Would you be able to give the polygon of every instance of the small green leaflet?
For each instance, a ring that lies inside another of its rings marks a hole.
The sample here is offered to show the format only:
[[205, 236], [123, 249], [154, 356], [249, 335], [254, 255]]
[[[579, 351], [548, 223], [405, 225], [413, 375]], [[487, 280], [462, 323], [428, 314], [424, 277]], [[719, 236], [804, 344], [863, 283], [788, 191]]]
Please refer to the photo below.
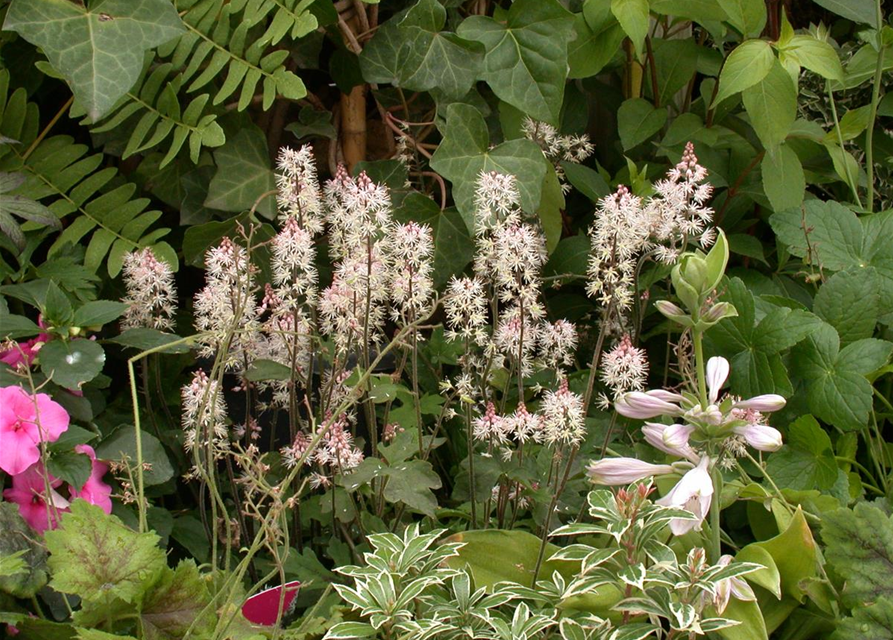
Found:
[[169, 0], [106, 0], [89, 9], [80, 4], [59, 0], [15, 0], [9, 8], [3, 28], [14, 31], [43, 50], [50, 62], [68, 81], [76, 97], [84, 106], [94, 122], [100, 119], [137, 81], [143, 66], [144, 52], [179, 36], [186, 29]]

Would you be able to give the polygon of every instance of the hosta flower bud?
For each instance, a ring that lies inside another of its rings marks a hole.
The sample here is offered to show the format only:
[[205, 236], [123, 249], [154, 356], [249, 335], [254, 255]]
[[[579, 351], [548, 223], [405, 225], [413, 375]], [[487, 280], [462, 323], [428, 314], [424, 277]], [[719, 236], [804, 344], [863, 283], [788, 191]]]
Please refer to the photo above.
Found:
[[658, 397], [650, 392], [634, 392], [622, 395], [615, 403], [615, 409], [623, 416], [636, 419], [648, 419], [663, 415], [672, 416], [678, 416], [683, 413], [679, 406]]
[[671, 427], [682, 427], [682, 425], [666, 425], [658, 423], [646, 422], [642, 429], [643, 434], [647, 442], [657, 449], [671, 455], [685, 458], [695, 463], [699, 459], [688, 443], [688, 436], [685, 436], [684, 442], [679, 439], [675, 434], [668, 437], [664, 435]]
[[775, 394], [764, 394], [746, 400], [735, 402], [733, 406], [739, 409], [749, 409], [766, 413], [778, 411], [782, 409], [786, 405], [786, 401], [782, 396]]
[[733, 432], [743, 437], [750, 446], [760, 451], [765, 451], [769, 452], [778, 450], [782, 446], [783, 442], [781, 433], [776, 429], [772, 427], [764, 425], [745, 425], [747, 426], [733, 428]]
[[738, 315], [735, 307], [731, 304], [727, 302], [720, 302], [713, 304], [703, 315], [701, 319], [711, 325], [727, 317], [735, 317]]
[[685, 327], [689, 327], [693, 326], [693, 322], [688, 314], [681, 308], [677, 305], [667, 300], [660, 300], [653, 303], [660, 313], [669, 319]]
[[729, 363], [725, 358], [719, 357], [712, 357], [707, 361], [706, 370], [707, 384], [709, 392], [709, 398], [711, 403], [716, 403], [720, 390], [728, 377], [730, 372], [730, 367]]
[[608, 458], [592, 462], [587, 468], [587, 475], [594, 484], [607, 486], [626, 485], [644, 478], [659, 475], [673, 473], [673, 467], [669, 465], [656, 465], [633, 458]]
[[675, 448], [681, 448], [689, 446], [689, 438], [695, 427], [691, 425], [674, 424], [669, 426], [663, 431], [662, 438], [664, 442], [668, 447]]

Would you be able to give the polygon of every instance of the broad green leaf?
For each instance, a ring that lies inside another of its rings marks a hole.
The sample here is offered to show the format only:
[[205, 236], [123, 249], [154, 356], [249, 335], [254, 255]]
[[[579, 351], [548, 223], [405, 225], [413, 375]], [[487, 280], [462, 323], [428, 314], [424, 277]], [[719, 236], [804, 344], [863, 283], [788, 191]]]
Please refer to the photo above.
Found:
[[9, 8], [3, 28], [14, 31], [43, 51], [55, 69], [59, 71], [71, 86], [75, 96], [95, 122], [111, 109], [137, 81], [142, 70], [146, 51], [178, 37], [185, 29], [173, 5], [167, 0], [106, 0], [91, 3], [89, 7], [64, 0], [15, 0]]
[[[107, 341], [142, 351], [158, 348], [181, 340], [180, 336], [146, 328], [133, 328], [125, 331], [120, 335]], [[157, 353], [185, 353], [189, 351], [189, 343], [181, 343], [156, 352]]]
[[767, 21], [767, 12], [765, 2], [761, 0], [722, 0], [722, 6], [728, 16], [728, 22], [745, 37], [758, 37], [763, 30]]
[[253, 382], [268, 380], [290, 380], [292, 370], [290, 367], [275, 361], [267, 359], [258, 359], [253, 361], [245, 374], [246, 379]]
[[[733, 595], [721, 617], [740, 623], [720, 629], [715, 634], [727, 640], [768, 640], [768, 635], [763, 613], [758, 602], [737, 600]], [[748, 574], [747, 578], [754, 574]]]
[[877, 17], [876, 0], [815, 0], [817, 4], [847, 19], [857, 23], [866, 24], [876, 29], [878, 28]]
[[334, 125], [332, 123], [332, 112], [323, 110], [317, 111], [313, 107], [301, 107], [297, 120], [286, 126], [285, 130], [294, 134], [296, 138], [301, 139], [311, 137], [321, 137], [331, 139], [335, 139], [337, 135]]
[[708, 332], [708, 338], [720, 353], [730, 360], [731, 368], [730, 387], [732, 392], [743, 397], [750, 397], [765, 393], [776, 393], [786, 396], [792, 395], [793, 390], [780, 354], [796, 344], [821, 325], [821, 321], [809, 312], [781, 307], [772, 307], [760, 321], [756, 321], [754, 296], [738, 277], [730, 281], [723, 299], [733, 304], [739, 316], [724, 319]]
[[771, 555], [775, 562], [781, 579], [781, 591], [786, 595], [801, 602], [805, 594], [800, 585], [801, 580], [815, 576], [817, 571], [817, 554], [815, 541], [801, 509], [798, 509], [785, 531], [766, 541], [752, 543], [753, 546], [760, 547]]
[[436, 287], [440, 288], [454, 275], [458, 275], [473, 258], [474, 246], [468, 227], [456, 209], [451, 208], [441, 211], [439, 206], [427, 196], [417, 192], [411, 192], [403, 201], [400, 207], [394, 210], [394, 218], [403, 223], [411, 220], [431, 227], [434, 241], [434, 268], [433, 279]]
[[594, 203], [611, 193], [611, 187], [602, 176], [600, 173], [586, 166], [569, 162], [562, 162], [561, 165], [568, 182], [581, 193]]
[[89, 382], [101, 372], [105, 362], [105, 353], [103, 349], [97, 342], [86, 339], [76, 339], [74, 340], [52, 340], [42, 347], [40, 351], [40, 362], [42, 372], [55, 383], [68, 389], [79, 389], [85, 382]]
[[829, 325], [823, 324], [792, 350], [792, 362], [794, 370], [809, 383], [807, 397], [810, 409], [814, 414], [826, 422], [842, 430], [857, 430], [867, 425], [872, 405], [872, 388], [865, 375], [883, 366], [889, 357], [893, 344], [882, 340], [866, 339], [853, 342], [840, 351], [838, 333]]
[[[490, 588], [498, 582], [507, 581], [529, 586], [539, 553], [540, 537], [519, 529], [509, 530], [473, 530], [456, 534], [443, 541], [447, 543], [464, 543], [457, 556], [447, 559], [447, 564], [453, 569], [470, 568], [476, 586]], [[567, 570], [569, 563], [547, 560], [560, 548], [548, 542], [545, 555], [545, 561], [541, 570], [541, 575], [549, 575], [556, 570]]]
[[762, 565], [764, 568], [746, 575], [745, 579], [749, 582], [762, 587], [771, 592], [777, 598], [781, 598], [780, 575], [774, 559], [764, 548], [753, 545], [747, 545], [736, 554], [735, 560], [739, 562], [750, 562]]
[[544, 268], [544, 275], [551, 277], [565, 275], [584, 277], [587, 271], [589, 255], [591, 248], [590, 239], [584, 235], [579, 235], [562, 239], [548, 261]]
[[271, 168], [265, 135], [258, 127], [242, 129], [228, 140], [224, 146], [214, 151], [214, 159], [218, 169], [211, 181], [205, 202], [205, 206], [223, 211], [238, 212], [250, 209], [265, 194], [269, 194], [258, 203], [256, 211], [271, 219], [275, 216], [276, 210], [274, 192], [276, 188], [275, 175]]
[[665, 105], [669, 104], [677, 93], [689, 83], [697, 68], [699, 48], [693, 39], [660, 39], [656, 38], [652, 40], [655, 66], [657, 73], [657, 80], [660, 104]]
[[468, 93], [480, 71], [483, 55], [483, 48], [480, 43], [465, 40], [452, 33], [442, 31], [446, 21], [446, 9], [436, 0], [421, 0], [409, 11], [399, 24], [399, 29], [405, 36], [406, 59], [402, 62], [404, 78], [400, 85], [414, 91], [428, 91], [435, 88], [441, 89], [447, 97], [460, 98]]
[[515, 175], [520, 193], [522, 209], [529, 212], [536, 211], [541, 199], [542, 185], [546, 170], [546, 162], [538, 145], [527, 139], [511, 140], [489, 149], [489, 137], [484, 119], [478, 110], [468, 104], [456, 103], [448, 107], [442, 141], [431, 160], [430, 166], [453, 184], [453, 197], [460, 212], [467, 218], [473, 216], [476, 185], [481, 172], [495, 171], [499, 173]]
[[837, 54], [831, 45], [810, 35], [794, 35], [783, 49], [784, 55], [793, 55], [800, 65], [830, 80], [843, 80], [843, 68]]
[[650, 0], [650, 8], [653, 12], [676, 17], [685, 18], [699, 22], [714, 21], [722, 21], [728, 19], [728, 14], [723, 7], [723, 0]]
[[51, 587], [63, 593], [76, 594], [85, 601], [101, 601], [110, 598], [118, 598], [126, 602], [134, 602], [143, 595], [166, 566], [164, 550], [158, 546], [158, 536], [153, 533], [138, 533], [128, 528], [115, 516], [105, 514], [102, 509], [83, 500], [75, 500], [71, 506], [71, 512], [62, 515], [60, 529], [46, 532], [45, 538], [50, 557], [48, 563], [52, 573]]
[[81, 489], [90, 477], [92, 467], [90, 459], [87, 455], [77, 453], [73, 451], [55, 452], [48, 461], [47, 468], [51, 475], [64, 481], [76, 489]]
[[800, 490], [818, 489], [827, 490], [833, 486], [838, 476], [838, 470], [831, 441], [828, 435], [812, 415], [804, 415], [788, 426], [784, 447], [769, 457], [767, 471], [779, 487]]
[[880, 597], [893, 598], [893, 583], [890, 579], [890, 572], [893, 565], [893, 519], [879, 508], [866, 503], [859, 503], [852, 510], [843, 508], [822, 515], [822, 538], [826, 545], [825, 556], [834, 569], [845, 581], [844, 596], [853, 603], [863, 603], [873, 601]]
[[546, 168], [546, 174], [543, 184], [541, 200], [537, 212], [546, 240], [546, 248], [548, 255], [553, 252], [561, 239], [563, 222], [561, 213], [565, 206], [565, 200], [559, 179], [553, 166], [549, 163]]
[[15, 339], [31, 337], [37, 335], [43, 331], [40, 326], [24, 316], [16, 315], [0, 311], [0, 338], [5, 339]]
[[853, 616], [842, 618], [837, 624], [837, 631], [831, 636], [832, 640], [893, 640], [893, 598], [883, 597], [868, 606], [860, 606], [853, 610]]
[[743, 101], [745, 108], [758, 137], [766, 149], [776, 147], [784, 141], [796, 118], [797, 106], [797, 89], [789, 74], [784, 69], [781, 64], [775, 61], [763, 79], [743, 90]]
[[836, 273], [819, 289], [814, 302], [814, 313], [837, 330], [841, 343], [845, 345], [851, 342], [873, 336], [878, 317], [879, 293], [879, 278], [873, 267], [862, 269], [852, 268]]
[[406, 13], [398, 13], [397, 15], [380, 25], [371, 40], [366, 43], [359, 57], [359, 62], [364, 81], [371, 83], [401, 85], [407, 74], [406, 60], [410, 55], [409, 48], [405, 46], [406, 40], [406, 34], [397, 26]]
[[437, 505], [437, 499], [431, 490], [438, 489], [442, 486], [440, 477], [433, 469], [429, 462], [420, 460], [405, 461], [386, 468], [385, 472], [388, 478], [384, 488], [384, 498], [393, 503], [399, 502], [414, 510], [429, 516], [434, 516]]
[[838, 126], [835, 126], [832, 130], [825, 134], [824, 141], [831, 143], [836, 143], [841, 139], [845, 141], [853, 140], [863, 133], [868, 128], [870, 117], [870, 105], [866, 105], [861, 107], [850, 109], [840, 118]]
[[196, 634], [211, 633], [216, 619], [214, 611], [205, 609], [210, 601], [208, 582], [201, 577], [194, 560], [182, 560], [175, 570], [165, 568], [160, 579], [143, 600], [140, 612], [143, 633], [147, 640], [164, 640], [183, 637], [190, 628]]
[[650, 24], [649, 7], [649, 0], [611, 0], [611, 10], [625, 32], [632, 42], [635, 49], [640, 55], [644, 53], [644, 42]]
[[667, 120], [667, 112], [665, 108], [657, 109], [647, 100], [640, 98], [631, 98], [622, 103], [617, 113], [617, 123], [619, 136], [624, 150], [628, 150], [637, 146], [658, 132]]
[[623, 40], [626, 36], [621, 26], [608, 11], [609, 20], [605, 20], [597, 27], [592, 26], [583, 14], [575, 14], [574, 29], [576, 36], [568, 46], [569, 78], [586, 78], [597, 74], [617, 55]]
[[574, 25], [573, 16], [556, 0], [518, 0], [511, 5], [504, 24], [486, 16], [471, 16], [460, 23], [457, 33], [461, 38], [481, 42], [486, 50], [481, 78], [487, 82], [499, 98], [522, 110], [535, 119], [558, 126], [568, 68], [567, 52]]
[[128, 308], [128, 304], [109, 300], [95, 300], [84, 304], [75, 311], [73, 323], [78, 327], [99, 327], [115, 320], [125, 313]]
[[723, 100], [752, 86], [764, 79], [775, 63], [775, 57], [768, 42], [761, 40], [747, 40], [734, 49], [726, 59], [720, 74], [718, 94], [712, 104], [717, 105]]
[[[787, 245], [793, 255], [809, 259], [814, 267], [833, 272], [852, 268], [858, 271], [872, 266], [880, 277], [879, 306], [879, 322], [886, 324], [893, 323], [893, 244], [887, 240], [893, 236], [893, 210], [858, 218], [856, 214], [837, 202], [824, 202], [816, 199], [805, 202], [803, 207], [777, 213], [770, 218], [770, 223], [778, 238]], [[804, 225], [809, 230], [808, 239], [803, 230]]]
[[802, 164], [796, 152], [788, 144], [783, 144], [779, 147], [768, 148], [761, 163], [761, 177], [764, 191], [773, 209], [777, 211], [799, 207], [804, 198], [806, 182]]
[[[152, 467], [144, 472], [144, 482], [146, 486], [151, 486], [164, 483], [171, 479], [174, 474], [174, 470], [160, 441], [153, 435], [143, 430], [141, 434], [143, 461]], [[117, 461], [125, 459], [132, 466], [136, 464], [137, 457], [136, 450], [136, 435], [132, 425], [121, 425], [97, 447], [96, 454], [101, 459]]]
[[[35, 540], [33, 532], [20, 515], [18, 507], [14, 502], [0, 502], [0, 560], [4, 570], [0, 572], [0, 591], [21, 599], [30, 599], [47, 583], [46, 559], [47, 555], [45, 548]], [[21, 570], [14, 573], [7, 571], [7, 564], [15, 554], [24, 565]]]
[[97, 629], [78, 627], [76, 630], [78, 640], [137, 640], [134, 636], [115, 634], [110, 633]]

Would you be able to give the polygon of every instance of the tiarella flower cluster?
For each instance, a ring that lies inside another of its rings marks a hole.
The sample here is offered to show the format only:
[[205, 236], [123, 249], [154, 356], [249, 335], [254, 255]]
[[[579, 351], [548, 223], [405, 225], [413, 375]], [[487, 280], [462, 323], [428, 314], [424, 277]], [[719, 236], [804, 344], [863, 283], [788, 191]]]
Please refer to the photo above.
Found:
[[22, 517], [38, 534], [57, 526], [60, 513], [67, 511], [71, 500], [79, 498], [99, 506], [107, 513], [111, 512], [111, 487], [101, 480], [108, 470], [107, 464], [97, 460], [93, 448], [84, 444], [75, 446], [75, 452], [89, 457], [92, 473], [81, 487], [69, 486], [67, 499], [58, 490], [64, 482], [48, 473], [41, 459], [41, 444], [54, 442], [69, 428], [69, 416], [63, 407], [42, 393], [31, 395], [19, 386], [0, 387], [0, 468], [12, 476], [12, 487], [3, 491], [3, 498], [16, 504]]
[[[603, 354], [601, 364], [601, 379], [611, 390], [615, 399], [629, 391], [639, 391], [643, 389], [646, 381], [649, 368], [647, 356], [644, 350], [633, 346], [629, 334], [624, 334], [620, 342], [609, 351]], [[609, 408], [612, 401], [603, 395], [601, 404], [605, 409]]]
[[588, 467], [588, 474], [594, 483], [602, 485], [624, 485], [647, 477], [686, 471], [679, 482], [659, 503], [683, 508], [696, 515], [696, 520], [673, 520], [670, 527], [677, 536], [693, 529], [698, 530], [710, 509], [714, 488], [709, 471], [716, 465], [725, 466], [748, 445], [760, 451], [775, 451], [783, 445], [780, 432], [765, 423], [764, 414], [784, 408], [785, 401], [780, 395], [768, 394], [744, 400], [731, 396], [720, 397], [720, 392], [730, 372], [729, 364], [723, 357], [709, 359], [706, 368], [708, 404], [704, 407], [694, 395], [661, 390], [633, 391], [622, 395], [615, 404], [616, 411], [626, 417], [645, 420], [661, 417], [682, 420], [673, 424], [646, 422], [642, 429], [646, 441], [660, 451], [684, 460], [671, 464], [652, 464], [632, 458], [614, 458], [595, 461]]
[[406, 324], [426, 315], [431, 311], [434, 298], [433, 271], [433, 241], [431, 229], [428, 225], [421, 225], [414, 222], [410, 222], [396, 227], [392, 247], [392, 254], [394, 266], [392, 285], [392, 298], [394, 305], [392, 311], [393, 319]]
[[299, 227], [314, 235], [322, 233], [325, 219], [324, 204], [318, 181], [316, 167], [311, 146], [305, 145], [296, 151], [284, 146], [280, 151], [277, 161], [277, 183], [278, 191], [277, 202], [281, 220], [286, 220], [290, 218], [295, 219]]
[[562, 189], [566, 194], [571, 187], [564, 182], [564, 172], [561, 162], [581, 163], [593, 154], [594, 146], [586, 134], [578, 135], [561, 135], [556, 128], [549, 124], [526, 117], [522, 123], [522, 132], [525, 137], [539, 145], [547, 159], [551, 162], [562, 185]]
[[[229, 433], [226, 425], [227, 407], [218, 381], [210, 379], [204, 371], [200, 370], [194, 372], [192, 382], [181, 389], [182, 408], [182, 426], [184, 433], [184, 446], [187, 452], [196, 451], [201, 460], [207, 456], [214, 458], [229, 449]], [[187, 477], [196, 477], [197, 470], [195, 466]]]
[[163, 331], [172, 329], [174, 324], [173, 320], [177, 306], [177, 296], [172, 269], [166, 262], [157, 258], [149, 247], [125, 255], [123, 266], [123, 277], [127, 295], [121, 300], [129, 306], [121, 322], [121, 329], [144, 327]]

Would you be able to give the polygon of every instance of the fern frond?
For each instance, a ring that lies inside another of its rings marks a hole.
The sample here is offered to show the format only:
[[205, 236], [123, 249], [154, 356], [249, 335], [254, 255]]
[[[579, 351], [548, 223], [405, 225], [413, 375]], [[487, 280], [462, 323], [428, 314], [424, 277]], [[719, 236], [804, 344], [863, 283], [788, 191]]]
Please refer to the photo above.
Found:
[[84, 262], [86, 268], [94, 273], [105, 260], [109, 275], [116, 278], [121, 269], [124, 256], [135, 249], [150, 246], [173, 265], [177, 264], [176, 253], [167, 243], [158, 241], [170, 231], [165, 228], [149, 230], [162, 214], [158, 211], [145, 211], [151, 200], [144, 198], [133, 199], [137, 186], [122, 181], [113, 167], [102, 168], [103, 157], [101, 153], [88, 155], [88, 147], [74, 142], [70, 136], [56, 136], [45, 139], [38, 138], [39, 114], [35, 104], [28, 102], [25, 90], [20, 88], [9, 94], [9, 72], [0, 69], [0, 135], [13, 141], [0, 146], [0, 171], [23, 174], [26, 179], [10, 193], [42, 204], [58, 220], [68, 223], [48, 251], [50, 256], [68, 244], [75, 245], [89, 235]]

